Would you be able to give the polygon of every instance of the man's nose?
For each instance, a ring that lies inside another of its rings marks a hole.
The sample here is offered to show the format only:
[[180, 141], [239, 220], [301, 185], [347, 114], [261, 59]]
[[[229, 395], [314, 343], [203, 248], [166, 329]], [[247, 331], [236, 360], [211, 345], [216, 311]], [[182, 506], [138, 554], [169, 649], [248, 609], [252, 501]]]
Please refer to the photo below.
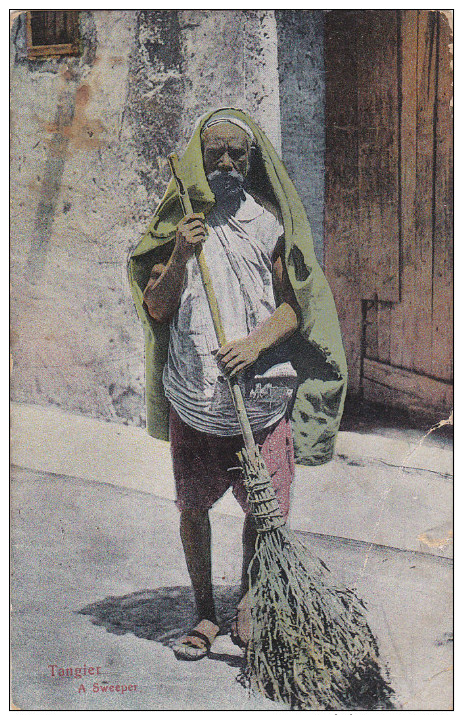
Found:
[[232, 171], [234, 167], [231, 159], [227, 152], [220, 157], [218, 164], [218, 168], [221, 170], [226, 171]]

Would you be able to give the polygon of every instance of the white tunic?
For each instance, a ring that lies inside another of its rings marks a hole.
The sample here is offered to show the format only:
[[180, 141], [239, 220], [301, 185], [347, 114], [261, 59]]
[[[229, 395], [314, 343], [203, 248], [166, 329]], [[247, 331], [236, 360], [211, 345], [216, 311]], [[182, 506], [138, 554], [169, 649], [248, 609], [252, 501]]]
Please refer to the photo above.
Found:
[[[227, 215], [216, 206], [208, 216], [209, 235], [204, 245], [204, 250], [226, 335], [228, 341], [244, 338], [274, 312], [276, 308], [272, 282], [272, 255], [278, 239], [283, 235], [283, 229], [275, 217], [247, 194], [234, 216]], [[183, 421], [201, 432], [224, 436], [238, 434], [240, 431], [227, 383], [214, 358], [218, 345], [203, 285], [195, 257], [188, 261], [179, 308], [171, 321], [168, 357], [163, 376], [163, 382], [166, 395]], [[285, 343], [278, 347], [268, 350], [251, 366], [240, 374], [239, 379], [244, 394], [247, 413], [254, 431], [264, 429], [280, 419], [285, 412], [296, 385], [296, 373], [285, 355]]]

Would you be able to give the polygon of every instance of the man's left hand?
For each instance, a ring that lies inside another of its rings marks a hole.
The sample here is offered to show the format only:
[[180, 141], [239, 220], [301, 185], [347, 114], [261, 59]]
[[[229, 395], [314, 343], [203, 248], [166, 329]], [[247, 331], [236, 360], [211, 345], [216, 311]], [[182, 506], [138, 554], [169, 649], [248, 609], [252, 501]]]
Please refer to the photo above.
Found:
[[227, 377], [232, 377], [255, 362], [261, 353], [261, 348], [253, 336], [249, 336], [246, 338], [228, 342], [217, 352], [216, 359], [219, 366]]

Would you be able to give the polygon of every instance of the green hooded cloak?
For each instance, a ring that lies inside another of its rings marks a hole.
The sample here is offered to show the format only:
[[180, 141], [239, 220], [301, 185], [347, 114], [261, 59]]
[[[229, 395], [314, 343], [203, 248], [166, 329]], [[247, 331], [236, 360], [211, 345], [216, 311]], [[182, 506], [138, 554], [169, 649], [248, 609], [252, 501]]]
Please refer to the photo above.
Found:
[[[225, 108], [205, 114], [199, 121], [180, 163], [183, 181], [188, 190], [194, 211], [208, 214], [215, 202], [204, 171], [200, 136], [202, 127], [211, 117], [232, 116], [247, 124], [256, 138], [256, 157], [247, 178], [252, 191], [271, 202], [278, 210], [284, 226], [285, 262], [289, 278], [302, 313], [300, 329], [290, 338], [291, 360], [298, 375], [299, 383], [292, 412], [292, 420], [296, 459], [301, 464], [316, 465], [327, 461], [332, 457], [345, 399], [347, 368], [336, 310], [331, 291], [315, 257], [309, 222], [299, 196], [282, 163], [268, 139], [250, 117], [240, 110]], [[136, 307], [143, 324], [145, 336], [145, 352], [147, 427], [150, 436], [168, 440], [168, 403], [162, 387], [162, 371], [166, 361], [169, 338], [169, 326], [157, 324], [149, 315], [143, 303], [143, 292], [149, 279], [152, 266], [163, 257], [172, 245], [177, 225], [183, 215], [175, 184], [171, 180], [146, 233], [129, 259], [129, 279]]]

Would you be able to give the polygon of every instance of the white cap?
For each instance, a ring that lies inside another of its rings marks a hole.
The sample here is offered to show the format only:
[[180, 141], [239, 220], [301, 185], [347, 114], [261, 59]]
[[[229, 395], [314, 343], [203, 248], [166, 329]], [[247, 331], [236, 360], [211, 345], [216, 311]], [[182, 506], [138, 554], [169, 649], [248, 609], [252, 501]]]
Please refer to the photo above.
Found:
[[252, 141], [255, 141], [255, 137], [251, 129], [242, 121], [232, 116], [225, 116], [215, 117], [213, 116], [202, 128], [201, 133], [205, 131], [205, 129], [209, 128], [217, 124], [225, 122], [233, 124], [237, 126], [243, 130], [248, 136]]

